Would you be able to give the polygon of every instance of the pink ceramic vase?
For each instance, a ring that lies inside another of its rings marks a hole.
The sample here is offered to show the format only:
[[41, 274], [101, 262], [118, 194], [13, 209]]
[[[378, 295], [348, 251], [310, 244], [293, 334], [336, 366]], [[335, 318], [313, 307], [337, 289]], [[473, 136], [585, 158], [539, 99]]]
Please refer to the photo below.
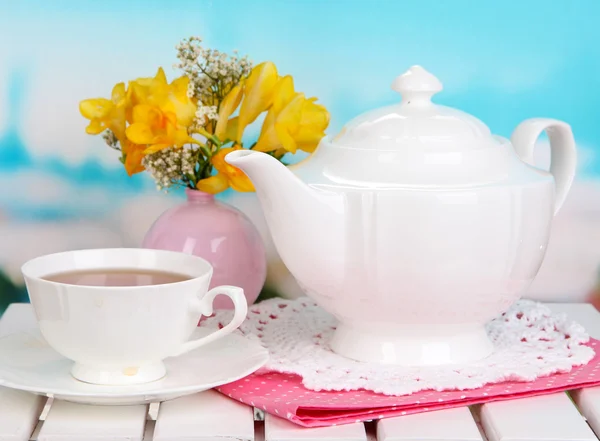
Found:
[[[213, 195], [196, 190], [186, 189], [187, 201], [166, 211], [158, 218], [144, 237], [142, 247], [183, 252], [201, 257], [210, 262], [214, 269], [211, 286], [230, 285], [242, 287], [249, 305], [255, 302], [264, 284], [266, 277], [266, 255], [262, 239], [257, 229], [241, 211], [215, 199]], [[220, 296], [214, 301], [215, 308], [233, 308], [231, 300], [224, 296]]]

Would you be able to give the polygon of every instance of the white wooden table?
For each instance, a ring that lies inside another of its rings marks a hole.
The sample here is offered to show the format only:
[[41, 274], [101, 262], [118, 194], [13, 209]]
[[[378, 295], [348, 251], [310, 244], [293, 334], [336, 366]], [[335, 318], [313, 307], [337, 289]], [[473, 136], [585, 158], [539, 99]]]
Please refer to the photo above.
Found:
[[[24, 441], [29, 440], [52, 441], [213, 441], [240, 440], [295, 441], [324, 440], [355, 441], [471, 441], [482, 440], [499, 441], [591, 441], [597, 439], [594, 431], [600, 435], [600, 387], [536, 397], [385, 419], [376, 422], [310, 429], [300, 428], [287, 421], [255, 410], [212, 391], [205, 392], [158, 404], [120, 407], [89, 406], [58, 401], [0, 387], [0, 441]], [[555, 312], [564, 312], [585, 326], [593, 337], [600, 338], [600, 314], [589, 304], [556, 304], [550, 306]], [[0, 320], [0, 336], [31, 326], [35, 321], [29, 304], [12, 304]]]

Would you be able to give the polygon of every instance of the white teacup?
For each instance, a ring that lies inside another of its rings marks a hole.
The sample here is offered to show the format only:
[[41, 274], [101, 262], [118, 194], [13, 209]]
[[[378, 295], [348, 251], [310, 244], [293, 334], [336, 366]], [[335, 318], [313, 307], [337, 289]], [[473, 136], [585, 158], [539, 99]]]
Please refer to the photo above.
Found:
[[[188, 352], [225, 336], [240, 326], [247, 314], [247, 302], [241, 287], [221, 286], [208, 290], [213, 270], [211, 265], [202, 258], [177, 252], [145, 249], [92, 249], [58, 253], [32, 259], [23, 265], [22, 271], [42, 335], [56, 351], [75, 362], [71, 372], [76, 379], [89, 383], [111, 385], [139, 384], [158, 380], [166, 374], [163, 359]], [[46, 280], [57, 274], [93, 270], [161, 271], [178, 274], [190, 279], [172, 283], [135, 286], [86, 286]], [[235, 313], [231, 323], [200, 339], [188, 341], [202, 315], [211, 315], [213, 299], [220, 294], [228, 295], [234, 303]]]

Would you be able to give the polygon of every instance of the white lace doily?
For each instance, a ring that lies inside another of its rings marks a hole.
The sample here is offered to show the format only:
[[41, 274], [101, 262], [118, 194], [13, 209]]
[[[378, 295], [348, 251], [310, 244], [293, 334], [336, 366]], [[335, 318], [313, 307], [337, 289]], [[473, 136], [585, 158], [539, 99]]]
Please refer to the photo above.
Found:
[[[588, 363], [595, 355], [593, 349], [584, 344], [590, 339], [582, 326], [567, 319], [564, 314], [554, 314], [545, 306], [536, 302], [520, 300], [504, 314], [487, 324], [487, 332], [495, 348], [494, 353], [484, 360], [469, 364], [435, 367], [401, 367], [360, 362], [354, 361], [333, 353], [327, 345], [337, 321], [307, 297], [295, 300], [273, 299], [253, 305], [239, 331], [251, 338], [257, 338], [270, 352], [271, 357], [265, 369], [278, 372], [301, 375], [304, 387], [314, 390], [346, 391], [364, 389], [387, 395], [405, 395], [424, 390], [464, 390], [478, 388], [486, 384], [508, 381], [530, 381], [543, 376], [570, 371], [573, 367]], [[203, 322], [202, 326], [221, 326], [232, 318], [232, 311], [222, 310]]]

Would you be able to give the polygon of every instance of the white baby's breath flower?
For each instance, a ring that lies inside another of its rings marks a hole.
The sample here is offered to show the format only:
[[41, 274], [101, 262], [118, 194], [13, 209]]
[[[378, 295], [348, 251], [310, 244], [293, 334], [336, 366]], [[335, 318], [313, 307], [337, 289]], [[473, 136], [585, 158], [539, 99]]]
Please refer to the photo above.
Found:
[[187, 179], [187, 175], [195, 175], [196, 159], [194, 155], [195, 151], [190, 148], [168, 148], [146, 156], [143, 160], [143, 165], [155, 181], [159, 190], [166, 189], [174, 185], [185, 183]]
[[199, 106], [195, 114], [197, 120], [203, 120], [205, 117], [212, 120], [216, 120], [218, 119], [217, 108], [216, 106]]
[[111, 130], [107, 130], [102, 133], [102, 136], [106, 144], [112, 148], [117, 150], [121, 150], [118, 139], [117, 138], [115, 134]]
[[195, 114], [195, 117], [193, 125], [193, 129], [198, 127], [202, 127], [206, 124], [207, 120], [211, 120], [215, 121], [218, 120], [217, 106], [205, 106], [199, 105]]
[[210, 103], [214, 102], [215, 93], [227, 94], [228, 90], [218, 90], [217, 83], [226, 85], [230, 88], [239, 83], [240, 79], [248, 76], [252, 68], [252, 64], [246, 57], [240, 58], [236, 50], [231, 55], [215, 50], [202, 48], [202, 39], [198, 37], [189, 37], [176, 46], [179, 61], [178, 66], [190, 80], [188, 94], [197, 99], [201, 103]]

